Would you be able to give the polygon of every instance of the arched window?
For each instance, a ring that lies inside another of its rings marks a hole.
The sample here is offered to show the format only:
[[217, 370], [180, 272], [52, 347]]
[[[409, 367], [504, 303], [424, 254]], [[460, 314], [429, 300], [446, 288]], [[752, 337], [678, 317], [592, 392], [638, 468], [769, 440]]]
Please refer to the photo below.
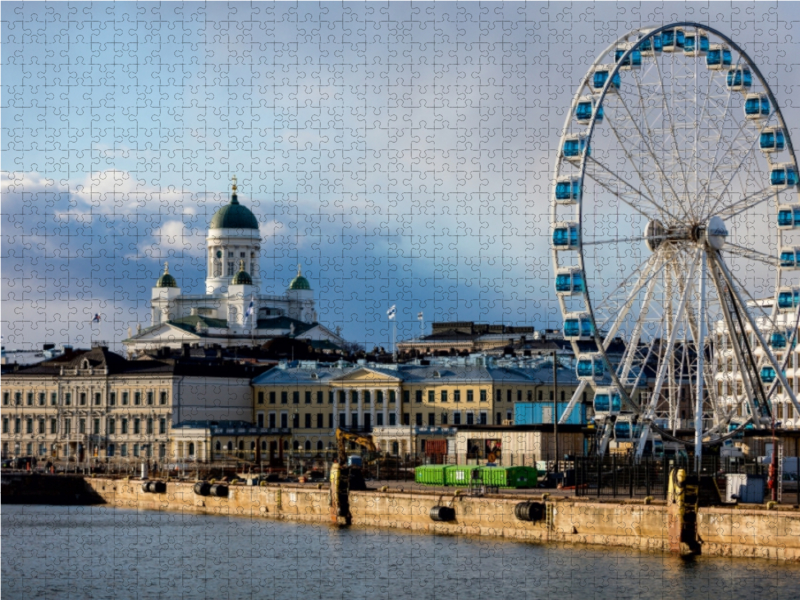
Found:
[[262, 451], [266, 451], [267, 449], [267, 442], [262, 440], [261, 443], [261, 449]]
[[283, 442], [283, 446], [284, 450], [288, 450], [289, 449], [289, 445], [288, 440], [284, 440]]
[[194, 456], [195, 454], [195, 444], [192, 442], [191, 441], [188, 445], [188, 455], [190, 456]]
[[216, 441], [215, 445], [215, 449], [217, 452], [221, 451], [221, 443], [220, 441]]
[[299, 441], [295, 440], [294, 442], [293, 440], [293, 450], [295, 450], [295, 451], [299, 449]]
[[305, 443], [305, 449], [306, 451], [310, 451], [311, 449], [311, 443], [308, 439]]
[[396, 442], [392, 442], [392, 453], [396, 455], [399, 453], [399, 447], [398, 442], [394, 441]]
[[233, 450], [233, 443], [232, 441], [228, 441], [227, 445], [227, 449], [229, 452]]
[[244, 451], [244, 441], [239, 441], [238, 446], [238, 450], [240, 451]]
[[250, 450], [253, 451], [256, 449], [256, 443], [257, 442], [253, 441], [250, 444]]
[[323, 447], [323, 443], [321, 440], [317, 442], [316, 448], [318, 451], [322, 451], [324, 446]]

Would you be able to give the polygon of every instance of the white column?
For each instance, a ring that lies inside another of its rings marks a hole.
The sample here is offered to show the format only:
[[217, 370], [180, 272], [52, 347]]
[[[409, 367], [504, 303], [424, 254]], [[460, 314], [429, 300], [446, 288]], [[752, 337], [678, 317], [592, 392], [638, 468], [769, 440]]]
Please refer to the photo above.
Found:
[[359, 427], [363, 427], [364, 425], [363, 397], [363, 390], [357, 390], [356, 392], [357, 396], [358, 416], [359, 423]]
[[388, 418], [388, 408], [389, 398], [388, 387], [381, 390], [383, 397], [383, 404], [382, 408], [383, 412], [383, 422], [385, 427], [389, 425]]
[[402, 400], [400, 388], [399, 387], [395, 389], [395, 398], [396, 406], [395, 404], [396, 422], [397, 426], [402, 426]]
[[371, 425], [374, 428], [376, 425], [376, 410], [377, 390], [371, 388], [370, 393], [370, 403]]
[[338, 426], [338, 408], [339, 388], [332, 388], [333, 398], [333, 406], [332, 410], [333, 412], [333, 429], [334, 433]]

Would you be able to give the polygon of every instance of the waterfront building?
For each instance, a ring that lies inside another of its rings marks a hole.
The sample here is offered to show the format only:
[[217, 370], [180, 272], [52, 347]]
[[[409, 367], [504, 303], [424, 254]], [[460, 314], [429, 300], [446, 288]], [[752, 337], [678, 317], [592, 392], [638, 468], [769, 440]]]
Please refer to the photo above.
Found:
[[272, 428], [258, 427], [247, 421], [239, 420], [227, 421], [197, 420], [182, 422], [172, 428], [170, 438], [171, 448], [170, 455], [182, 467], [195, 463], [244, 461], [264, 466], [283, 467], [284, 450], [288, 450], [288, 442], [292, 431], [288, 428]]
[[[508, 346], [517, 347], [538, 338], [537, 341], [543, 341], [533, 328], [528, 326], [517, 327], [500, 324], [496, 325], [476, 323], [469, 321], [462, 322], [433, 322], [431, 333], [398, 343], [397, 348], [399, 353], [406, 353], [414, 351], [421, 354], [452, 353], [462, 354], [483, 353], [501, 350]], [[561, 337], [552, 332], [552, 337]]]
[[167, 264], [151, 292], [151, 325], [130, 335], [123, 343], [130, 356], [137, 356], [161, 347], [181, 348], [185, 344], [204, 346], [214, 345], [228, 347], [260, 345], [272, 339], [285, 336], [340, 347], [346, 343], [338, 331], [334, 332], [319, 323], [313, 291], [307, 278], [303, 276], [299, 264], [296, 276], [282, 295], [266, 295], [261, 292], [261, 268], [260, 261], [262, 241], [257, 217], [238, 201], [237, 186], [234, 181], [229, 204], [219, 209], [212, 217], [207, 234], [205, 251], [206, 265], [205, 294], [184, 294]]
[[[333, 448], [336, 427], [372, 432], [379, 448], [393, 454], [421, 451], [421, 439], [442, 434], [437, 428], [447, 429], [473, 425], [513, 425], [515, 403], [525, 402], [553, 402], [552, 362], [540, 359], [499, 359], [479, 355], [468, 357], [434, 359], [403, 364], [350, 363], [343, 361], [327, 364], [310, 361], [283, 363], [253, 380], [253, 420], [258, 427], [291, 427], [293, 451], [316, 452]], [[573, 368], [559, 365], [559, 402], [568, 402], [579, 383]], [[585, 397], [580, 400], [588, 406], [592, 398]]]
[[186, 358], [155, 360], [128, 360], [102, 346], [88, 350], [70, 350], [54, 359], [4, 372], [2, 395], [2, 456], [33, 456], [49, 460], [88, 462], [92, 459], [118, 461], [126, 461], [144, 458], [163, 460], [167, 458], [172, 428], [186, 420], [249, 420], [252, 414], [251, 379], [270, 367], [221, 361], [195, 360]]

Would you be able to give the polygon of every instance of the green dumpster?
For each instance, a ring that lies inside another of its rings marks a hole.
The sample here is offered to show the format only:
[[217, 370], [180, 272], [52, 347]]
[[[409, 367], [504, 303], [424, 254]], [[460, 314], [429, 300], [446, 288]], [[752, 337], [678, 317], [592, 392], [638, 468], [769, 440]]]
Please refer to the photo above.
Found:
[[445, 484], [449, 486], [459, 486], [466, 487], [470, 485], [473, 472], [481, 468], [476, 465], [455, 465], [453, 466], [448, 466], [445, 471]]
[[515, 467], [481, 467], [481, 479], [483, 484], [493, 486], [504, 488], [535, 488], [538, 484], [538, 473], [536, 469], [532, 467], [517, 466]]
[[421, 465], [415, 468], [415, 482], [420, 484], [445, 486], [445, 473], [446, 465]]

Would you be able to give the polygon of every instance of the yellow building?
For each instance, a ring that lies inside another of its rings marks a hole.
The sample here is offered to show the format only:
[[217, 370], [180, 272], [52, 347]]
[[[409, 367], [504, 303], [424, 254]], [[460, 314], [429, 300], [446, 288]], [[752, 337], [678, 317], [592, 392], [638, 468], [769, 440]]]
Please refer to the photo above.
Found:
[[[497, 360], [480, 356], [464, 358], [440, 359], [398, 365], [377, 364], [360, 361], [357, 365], [341, 361], [330, 364], [307, 361], [280, 365], [253, 380], [254, 421], [259, 427], [291, 427], [294, 451], [314, 453], [332, 448], [336, 427], [375, 432], [377, 444], [390, 453], [419, 451], [418, 437], [431, 428], [449, 428], [464, 425], [513, 425], [514, 405], [519, 402], [553, 402], [552, 363], [540, 360]], [[573, 370], [561, 367], [559, 371], [559, 402], [567, 402], [578, 384]]]

